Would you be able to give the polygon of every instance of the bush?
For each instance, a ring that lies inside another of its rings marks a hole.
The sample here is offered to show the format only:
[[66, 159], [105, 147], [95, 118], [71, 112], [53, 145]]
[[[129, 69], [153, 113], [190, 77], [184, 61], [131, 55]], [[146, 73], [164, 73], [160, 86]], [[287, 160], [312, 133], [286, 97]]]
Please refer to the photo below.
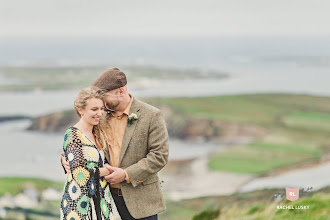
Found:
[[199, 213], [194, 216], [193, 216], [192, 220], [212, 220], [217, 218], [220, 214], [220, 209], [213, 210], [207, 209], [209, 210], [205, 210]]

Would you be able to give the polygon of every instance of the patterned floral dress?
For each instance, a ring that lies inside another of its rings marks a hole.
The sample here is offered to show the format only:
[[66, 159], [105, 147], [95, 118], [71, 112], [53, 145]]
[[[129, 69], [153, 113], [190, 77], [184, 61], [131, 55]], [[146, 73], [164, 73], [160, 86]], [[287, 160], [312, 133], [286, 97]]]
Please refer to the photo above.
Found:
[[70, 220], [119, 220], [121, 219], [117, 210], [113, 199], [110, 192], [109, 183], [104, 178], [99, 176], [99, 168], [104, 166], [104, 156], [103, 152], [98, 150], [95, 144], [76, 127], [71, 127], [65, 132], [63, 148], [65, 153], [66, 160], [69, 161], [71, 172], [68, 176], [64, 188], [61, 206], [61, 219]]

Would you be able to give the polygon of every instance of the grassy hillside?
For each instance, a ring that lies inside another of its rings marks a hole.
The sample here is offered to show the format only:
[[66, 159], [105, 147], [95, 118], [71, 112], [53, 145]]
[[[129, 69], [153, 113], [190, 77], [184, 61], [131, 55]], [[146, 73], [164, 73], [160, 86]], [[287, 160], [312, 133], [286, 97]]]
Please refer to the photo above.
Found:
[[[194, 98], [165, 98], [153, 100], [154, 104], [160, 106], [168, 106], [175, 111], [176, 117], [201, 119], [234, 123], [242, 125], [255, 125], [267, 129], [268, 134], [252, 143], [246, 146], [234, 146], [213, 155], [210, 159], [209, 165], [212, 170], [222, 170], [240, 173], [247, 173], [262, 174], [274, 169], [308, 161], [318, 160], [322, 155], [329, 154], [330, 150], [330, 141], [329, 137], [330, 129], [330, 98], [301, 95], [273, 94], [257, 94], [255, 95], [245, 95], [225, 96]], [[217, 127], [221, 134], [223, 128]]]

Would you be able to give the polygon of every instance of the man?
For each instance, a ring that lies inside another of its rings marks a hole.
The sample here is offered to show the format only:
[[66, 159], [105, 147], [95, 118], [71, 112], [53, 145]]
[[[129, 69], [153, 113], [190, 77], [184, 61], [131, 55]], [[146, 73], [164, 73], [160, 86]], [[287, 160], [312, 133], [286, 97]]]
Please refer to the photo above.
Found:
[[[111, 183], [111, 192], [119, 212], [123, 220], [140, 219], [151, 220], [158, 219], [157, 214], [165, 210], [165, 205], [157, 173], [167, 164], [169, 147], [168, 142], [168, 135], [164, 119], [160, 110], [136, 99], [132, 95], [127, 92], [127, 82], [125, 74], [117, 68], [113, 68], [102, 73], [91, 85], [98, 87], [107, 91], [106, 96], [106, 107], [109, 111], [106, 118], [102, 119], [101, 125], [106, 132], [107, 138], [109, 145], [108, 149], [104, 149], [107, 161], [112, 165], [108, 167], [112, 173], [104, 178]], [[62, 156], [62, 163], [65, 167], [69, 172], [68, 164]]]

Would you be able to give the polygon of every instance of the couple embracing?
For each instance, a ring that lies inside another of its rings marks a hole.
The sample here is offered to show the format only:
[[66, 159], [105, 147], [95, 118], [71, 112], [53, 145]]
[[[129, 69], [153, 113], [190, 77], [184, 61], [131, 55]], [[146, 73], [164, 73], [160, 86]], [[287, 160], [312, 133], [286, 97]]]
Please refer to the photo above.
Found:
[[127, 90], [127, 80], [125, 74], [117, 68], [113, 68], [104, 72], [93, 82], [91, 87], [83, 90], [79, 93], [74, 103], [75, 108], [80, 118], [79, 122], [72, 126], [65, 132], [62, 157], [61, 162], [68, 175], [65, 185], [61, 205], [61, 219], [76, 220], [100, 220], [107, 219], [116, 220], [120, 219], [125, 220], [139, 219], [152, 220], [158, 219], [157, 214], [165, 210], [165, 205], [157, 173], [165, 166], [168, 160], [168, 135], [165, 122], [160, 110], [136, 99]]

